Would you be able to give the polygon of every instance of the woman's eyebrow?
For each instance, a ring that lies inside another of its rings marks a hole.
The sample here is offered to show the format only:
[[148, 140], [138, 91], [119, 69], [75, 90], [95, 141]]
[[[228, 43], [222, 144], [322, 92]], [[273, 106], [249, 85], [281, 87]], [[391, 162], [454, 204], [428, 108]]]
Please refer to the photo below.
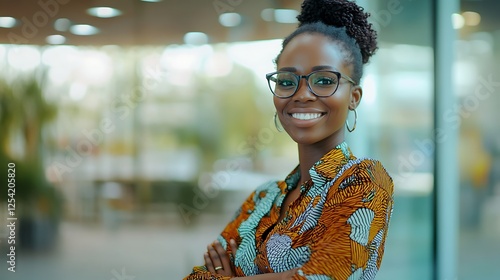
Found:
[[296, 72], [298, 70], [294, 67], [284, 67], [277, 70], [282, 71]]
[[[320, 65], [312, 67], [311, 71], [326, 70], [335, 70], [337, 69], [333, 67], [328, 65]], [[296, 72], [297, 72], [297, 69], [294, 67], [284, 67], [277, 70], [281, 71]]]
[[327, 69], [330, 70], [335, 69], [334, 67], [327, 65], [318, 65], [320, 66], [316, 66], [312, 67], [312, 71], [323, 70]]

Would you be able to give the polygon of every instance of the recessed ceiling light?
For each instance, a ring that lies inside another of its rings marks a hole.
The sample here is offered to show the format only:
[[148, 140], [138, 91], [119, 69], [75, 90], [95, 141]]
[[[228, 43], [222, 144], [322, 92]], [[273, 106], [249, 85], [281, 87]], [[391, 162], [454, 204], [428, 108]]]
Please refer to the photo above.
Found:
[[94, 8], [89, 8], [87, 11], [87, 13], [93, 16], [99, 17], [102, 18], [110, 18], [118, 16], [122, 14], [123, 13], [119, 10], [114, 8], [108, 7], [92, 7]]
[[290, 9], [278, 9], [274, 10], [274, 18], [276, 22], [281, 23], [298, 23], [297, 17], [300, 13], [296, 10]]
[[64, 36], [55, 34], [57, 35], [50, 35], [46, 37], [46, 42], [50, 44], [57, 45], [64, 44], [66, 42], [66, 38]]
[[463, 28], [463, 27], [465, 23], [464, 17], [462, 15], [455, 13], [453, 13], [452, 16], [452, 24], [454, 29], [459, 29]]
[[99, 29], [91, 25], [85, 24], [78, 24], [70, 27], [70, 32], [76, 35], [80, 35], [85, 36], [90, 35], [94, 35], [98, 33], [99, 33]]
[[266, 21], [270, 22], [274, 20], [274, 9], [270, 8], [265, 8], [267, 9], [262, 10], [261, 14], [261, 18], [265, 21]]
[[219, 23], [224, 26], [227, 27], [232, 27], [240, 25], [242, 18], [240, 14], [236, 13], [224, 13], [219, 16]]
[[11, 28], [17, 25], [17, 20], [15, 18], [11, 17], [0, 17], [0, 27], [5, 28]]
[[69, 30], [72, 24], [72, 23], [69, 19], [65, 18], [60, 18], [56, 20], [55, 19], [54, 25], [54, 29], [61, 32], [65, 32]]
[[160, 2], [163, 0], [140, 0], [143, 2], [150, 2], [153, 3]]
[[479, 13], [470, 11], [465, 11], [467, 12], [462, 13], [465, 23], [465, 25], [471, 26], [475, 26], [479, 25], [481, 21], [481, 17]]
[[208, 37], [205, 33], [199, 32], [189, 32], [185, 34], [184, 38], [184, 42], [187, 44], [196, 45], [200, 45], [207, 44], [208, 42]]

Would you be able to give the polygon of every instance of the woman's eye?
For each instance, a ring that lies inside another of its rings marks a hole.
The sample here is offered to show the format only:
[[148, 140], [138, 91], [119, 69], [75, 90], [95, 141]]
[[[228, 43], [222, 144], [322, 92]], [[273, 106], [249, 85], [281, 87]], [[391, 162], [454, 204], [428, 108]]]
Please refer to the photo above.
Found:
[[317, 85], [325, 85], [323, 86], [330, 85], [335, 85], [336, 83], [336, 81], [334, 79], [326, 77], [323, 77], [315, 79], [314, 84]]
[[294, 82], [290, 80], [278, 80], [277, 83], [279, 86], [284, 87], [290, 87], [295, 86]]

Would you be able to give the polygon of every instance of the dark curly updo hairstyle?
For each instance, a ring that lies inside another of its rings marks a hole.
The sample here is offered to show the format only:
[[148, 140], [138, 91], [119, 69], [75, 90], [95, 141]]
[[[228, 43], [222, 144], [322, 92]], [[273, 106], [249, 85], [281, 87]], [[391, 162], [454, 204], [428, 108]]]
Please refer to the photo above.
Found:
[[358, 85], [363, 74], [363, 64], [366, 64], [377, 49], [377, 34], [368, 21], [369, 14], [364, 12], [364, 9], [352, 1], [344, 0], [304, 0], [301, 7], [301, 12], [297, 17], [299, 24], [298, 28], [285, 39], [282, 44], [282, 49], [275, 61], [277, 65], [281, 54], [289, 42], [298, 35], [305, 33], [318, 33], [327, 37], [340, 46], [345, 54], [345, 63], [352, 63], [353, 67], [352, 78]]

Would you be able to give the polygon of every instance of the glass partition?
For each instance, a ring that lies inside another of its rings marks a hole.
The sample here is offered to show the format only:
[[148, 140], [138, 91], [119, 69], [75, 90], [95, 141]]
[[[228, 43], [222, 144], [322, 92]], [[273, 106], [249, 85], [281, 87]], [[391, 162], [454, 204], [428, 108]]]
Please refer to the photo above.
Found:
[[365, 69], [365, 75], [362, 85], [364, 89], [363, 99], [358, 111], [358, 129], [353, 133], [348, 135], [348, 141], [352, 143], [353, 149], [360, 154], [380, 159], [393, 177], [395, 185], [395, 205], [386, 245], [385, 256], [377, 279], [432, 279], [433, 267], [433, 150], [433, 85], [432, 10], [431, 1], [366, 1], [367, 9], [372, 15], [372, 21], [379, 34], [380, 47], [372, 62]]
[[499, 117], [498, 107], [500, 103], [499, 92], [500, 79], [498, 66], [500, 61], [500, 34], [498, 30], [498, 18], [493, 11], [499, 8], [498, 1], [488, 1], [484, 3], [479, 3], [471, 1], [461, 1], [461, 8], [460, 13], [456, 14], [459, 37], [456, 43], [457, 59], [454, 66], [457, 91], [457, 101], [453, 125], [459, 130], [459, 142], [460, 194], [459, 207], [460, 235], [458, 265], [458, 273], [459, 279], [483, 279], [495, 277], [500, 274], [500, 269], [496, 260], [500, 259], [500, 131], [496, 121]]

